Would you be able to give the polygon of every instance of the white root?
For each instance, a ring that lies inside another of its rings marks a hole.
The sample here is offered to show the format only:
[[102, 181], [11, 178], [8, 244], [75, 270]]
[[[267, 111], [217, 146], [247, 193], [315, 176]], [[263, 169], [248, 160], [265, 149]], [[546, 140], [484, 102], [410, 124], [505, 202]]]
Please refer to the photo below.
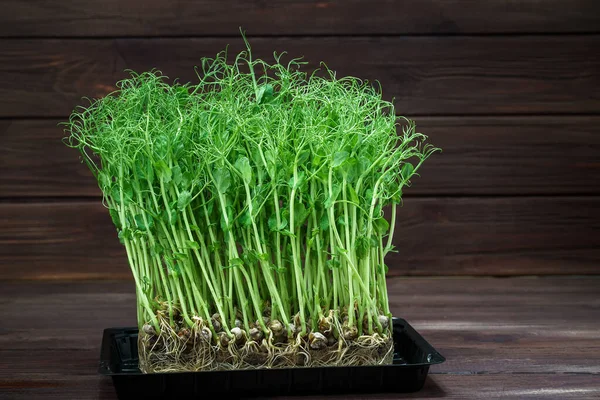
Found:
[[358, 335], [356, 328], [345, 325], [338, 318], [333, 317], [319, 326], [329, 332], [327, 335], [318, 331], [309, 332], [307, 336], [302, 337], [296, 331], [291, 339], [280, 342], [275, 340], [275, 333], [287, 334], [283, 324], [278, 320], [269, 321], [267, 336], [257, 327], [251, 328], [248, 332], [238, 327], [231, 328], [231, 336], [221, 330], [214, 339], [210, 326], [216, 318], [206, 321], [197, 320], [191, 328], [172, 328], [166, 315], [159, 314], [158, 318], [160, 328], [158, 332], [148, 324], [144, 325], [140, 331], [138, 346], [139, 346], [140, 368], [143, 372], [171, 372], [292, 367], [370, 365], [390, 363], [393, 356], [393, 343], [387, 329], [386, 334]]

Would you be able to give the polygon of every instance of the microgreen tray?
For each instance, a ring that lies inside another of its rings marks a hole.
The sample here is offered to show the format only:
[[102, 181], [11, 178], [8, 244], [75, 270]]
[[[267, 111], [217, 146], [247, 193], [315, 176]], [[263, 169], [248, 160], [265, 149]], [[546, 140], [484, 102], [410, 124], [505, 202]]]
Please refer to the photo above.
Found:
[[102, 375], [111, 376], [119, 399], [166, 399], [184, 395], [186, 399], [195, 398], [213, 398], [212, 394], [217, 394], [221, 397], [340, 393], [377, 392], [412, 392], [420, 390], [424, 385], [430, 366], [444, 362], [445, 358], [439, 353], [413, 328], [404, 319], [393, 318], [394, 357], [392, 364], [373, 366], [292, 368], [172, 373], [142, 374], [138, 367], [137, 328], [110, 328], [104, 330], [99, 371]]

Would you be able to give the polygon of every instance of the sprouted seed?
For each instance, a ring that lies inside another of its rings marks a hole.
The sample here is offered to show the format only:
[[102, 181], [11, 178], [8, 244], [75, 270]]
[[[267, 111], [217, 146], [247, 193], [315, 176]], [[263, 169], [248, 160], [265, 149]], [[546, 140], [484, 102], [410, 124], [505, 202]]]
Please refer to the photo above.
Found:
[[[339, 78], [324, 65], [311, 75], [303, 71], [300, 59], [284, 62], [278, 53], [271, 64], [253, 57], [247, 41], [247, 48], [228, 63], [226, 50], [200, 63], [197, 84], [170, 83], [159, 71], [134, 73], [117, 84], [119, 90], [74, 111], [66, 124], [67, 144], [77, 149], [97, 180], [131, 267], [137, 293], [140, 365], [144, 372], [156, 372], [323, 365], [362, 365], [389, 362], [392, 354], [391, 320], [386, 283], [385, 255], [394, 250], [392, 243], [397, 212], [405, 188], [427, 158], [438, 149], [427, 143], [412, 121], [396, 116], [393, 104], [383, 99], [379, 87], [352, 77]], [[389, 210], [389, 221], [384, 216], [384, 207]]]

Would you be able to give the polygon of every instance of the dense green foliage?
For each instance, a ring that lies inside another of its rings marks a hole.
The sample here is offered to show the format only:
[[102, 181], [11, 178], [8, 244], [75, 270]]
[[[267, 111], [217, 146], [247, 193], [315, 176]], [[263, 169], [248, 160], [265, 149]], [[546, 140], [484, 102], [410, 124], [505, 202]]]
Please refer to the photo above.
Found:
[[[424, 144], [426, 137], [416, 132], [413, 122], [397, 118], [392, 104], [383, 100], [379, 89], [354, 77], [337, 78], [325, 67], [310, 76], [300, 70], [297, 59], [285, 64], [277, 54], [274, 64], [252, 59], [249, 47], [228, 65], [225, 52], [201, 62], [198, 84], [170, 84], [158, 71], [136, 74], [120, 82], [116, 92], [75, 111], [67, 124], [68, 144], [79, 149], [97, 179], [119, 237], [125, 247], [138, 292], [139, 325], [152, 324], [159, 331], [158, 315], [167, 315], [173, 325], [178, 317], [191, 327], [198, 318], [223, 324], [211, 327], [214, 334], [221, 330], [229, 335], [237, 318], [246, 332], [256, 326], [265, 333], [270, 328], [262, 317], [267, 312], [272, 320], [284, 321], [289, 335], [294, 335], [294, 320], [300, 335], [317, 330], [319, 322], [332, 311], [345, 317], [345, 328], [361, 334], [385, 331], [381, 316], [390, 316], [385, 281], [387, 269], [383, 260], [390, 251], [396, 213], [405, 185], [435, 148]], [[384, 206], [390, 206], [391, 223], [384, 218]]]

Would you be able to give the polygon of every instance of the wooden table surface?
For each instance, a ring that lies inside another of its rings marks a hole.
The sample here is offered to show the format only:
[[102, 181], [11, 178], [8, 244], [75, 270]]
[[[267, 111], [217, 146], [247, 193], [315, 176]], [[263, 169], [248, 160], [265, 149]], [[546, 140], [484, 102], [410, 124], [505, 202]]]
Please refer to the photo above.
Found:
[[[445, 363], [433, 367], [423, 390], [414, 394], [386, 394], [364, 395], [360, 398], [446, 398], [457, 399], [472, 398], [565, 399], [600, 398], [600, 277], [562, 277], [524, 278], [394, 278], [389, 281], [390, 300], [394, 314], [405, 318], [435, 347], [448, 359]], [[0, 399], [116, 399], [111, 380], [97, 375], [100, 340], [103, 328], [135, 325], [134, 288], [131, 281], [49, 282], [5, 281], [0, 283]]]
[[155, 68], [182, 82], [197, 82], [194, 65], [228, 46], [231, 55], [244, 45], [237, 31], [241, 25], [248, 33], [254, 56], [272, 61], [273, 51], [288, 51], [288, 59], [303, 56], [309, 71], [323, 60], [340, 76], [351, 75], [382, 83], [384, 99], [395, 101], [397, 113], [416, 119], [418, 129], [444, 150], [426, 162], [397, 217], [395, 241], [402, 254], [389, 254], [390, 294], [394, 314], [408, 320], [448, 361], [433, 368], [423, 390], [411, 395], [377, 394], [367, 398], [600, 399], [600, 184], [600, 0], [281, 0], [277, 1], [211, 0], [0, 1], [0, 302], [0, 399], [115, 399], [112, 382], [97, 374], [102, 329], [136, 324], [134, 290], [126, 257], [95, 181], [74, 150], [63, 145], [64, 130], [59, 125], [85, 97], [100, 97], [116, 89], [115, 82], [128, 76], [126, 68], [140, 72]]

